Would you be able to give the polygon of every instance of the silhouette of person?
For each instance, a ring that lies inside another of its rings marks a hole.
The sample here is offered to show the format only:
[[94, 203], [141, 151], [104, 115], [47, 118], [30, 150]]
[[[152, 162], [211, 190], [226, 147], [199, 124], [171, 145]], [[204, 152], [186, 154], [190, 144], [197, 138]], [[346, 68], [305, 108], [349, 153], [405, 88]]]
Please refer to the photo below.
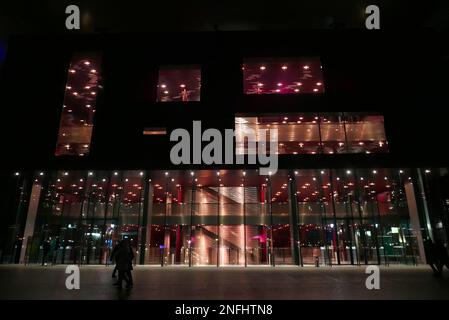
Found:
[[115, 258], [118, 274], [118, 280], [114, 285], [121, 289], [122, 287], [123, 279], [126, 283], [126, 288], [132, 287], [132, 283], [129, 277], [130, 271], [130, 267], [132, 267], [132, 260], [133, 256], [130, 250], [128, 242], [124, 240], [120, 242], [119, 246], [115, 254]]
[[[114, 247], [111, 253], [110, 259], [112, 263], [113, 262], [115, 261], [115, 256], [120, 246], [120, 242], [118, 242]], [[117, 268], [117, 264], [115, 264], [112, 275], [112, 278], [116, 278]]]
[[129, 283], [129, 286], [132, 287], [133, 285], [133, 279], [131, 271], [133, 270], [133, 262], [135, 255], [134, 257], [134, 252], [132, 247], [128, 239], [125, 239], [124, 241], [126, 246], [128, 247], [130, 259], [129, 260], [129, 266], [127, 272], [126, 270], [126, 275], [128, 279]]
[[438, 263], [437, 267], [438, 269], [439, 274], [442, 275], [443, 268], [445, 265], [448, 269], [449, 267], [449, 258], [447, 250], [442, 241], [443, 240], [438, 239], [435, 243], [435, 249], [437, 257]]
[[437, 257], [435, 245], [432, 241], [431, 239], [426, 239], [424, 242], [425, 253], [427, 262], [428, 265], [432, 268], [434, 276], [438, 276], [440, 274], [439, 269], [439, 262]]

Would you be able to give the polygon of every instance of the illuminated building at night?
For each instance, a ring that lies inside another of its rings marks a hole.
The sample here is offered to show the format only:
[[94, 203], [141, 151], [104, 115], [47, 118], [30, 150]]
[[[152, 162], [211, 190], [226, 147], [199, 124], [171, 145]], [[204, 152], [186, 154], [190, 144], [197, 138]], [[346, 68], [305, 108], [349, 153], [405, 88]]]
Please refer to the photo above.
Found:
[[[41, 263], [44, 241], [54, 241], [56, 248], [53, 258], [56, 263], [106, 264], [113, 246], [121, 239], [129, 238], [136, 252], [136, 264], [197, 266], [306, 265], [413, 264], [426, 263], [423, 241], [427, 238], [447, 240], [449, 191], [447, 141], [437, 141], [445, 121], [437, 116], [439, 95], [444, 91], [439, 83], [438, 57], [405, 39], [400, 43], [389, 40], [399, 53], [392, 56], [376, 47], [377, 37], [366, 37], [354, 44], [348, 36], [323, 33], [247, 33], [218, 33], [152, 34], [147, 40], [139, 36], [77, 36], [52, 41], [48, 38], [17, 38], [10, 42], [3, 75], [4, 120], [10, 124], [3, 128], [5, 164], [1, 174], [2, 216], [0, 246], [2, 263]], [[173, 165], [170, 161], [170, 132], [177, 128], [191, 129], [193, 120], [201, 120], [204, 128], [235, 129], [235, 154], [242, 155], [255, 153], [243, 137], [248, 130], [278, 129], [279, 170], [273, 175], [261, 175], [257, 165]]]

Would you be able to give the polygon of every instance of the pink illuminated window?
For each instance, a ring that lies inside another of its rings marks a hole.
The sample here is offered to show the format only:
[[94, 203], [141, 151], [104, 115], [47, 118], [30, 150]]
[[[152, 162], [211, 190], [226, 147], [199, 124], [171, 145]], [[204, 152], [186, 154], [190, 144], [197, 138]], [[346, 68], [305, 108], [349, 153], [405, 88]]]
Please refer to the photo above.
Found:
[[386, 139], [383, 116], [378, 114], [358, 113], [299, 113], [297, 114], [245, 115], [236, 115], [235, 122], [236, 154], [240, 155], [257, 153], [257, 145], [248, 143], [248, 138], [252, 134], [256, 136], [257, 143], [261, 136], [271, 129], [276, 129], [278, 133], [278, 154], [329, 154], [352, 153], [388, 153], [388, 143]]
[[311, 58], [259, 58], [245, 59], [243, 65], [244, 89], [244, 94], [289, 94], [312, 93], [324, 93], [324, 86], [322, 74], [322, 66], [319, 58], [313, 57]]
[[68, 70], [68, 74], [63, 105], [55, 154], [56, 156], [69, 155], [83, 156], [89, 153], [93, 126], [93, 120], [96, 107], [97, 95], [101, 87], [100, 79], [101, 58], [98, 54], [86, 54], [75, 56], [72, 61]]
[[201, 70], [199, 66], [161, 66], [159, 72], [157, 94], [157, 101], [162, 102], [179, 101], [183, 102], [194, 101], [200, 101], [201, 74]]

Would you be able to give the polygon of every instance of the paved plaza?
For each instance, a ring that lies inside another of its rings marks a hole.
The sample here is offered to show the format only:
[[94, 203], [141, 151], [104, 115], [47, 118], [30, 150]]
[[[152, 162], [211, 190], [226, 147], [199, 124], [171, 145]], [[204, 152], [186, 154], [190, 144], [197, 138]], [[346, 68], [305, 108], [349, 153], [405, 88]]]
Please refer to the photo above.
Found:
[[443, 278], [434, 278], [428, 266], [393, 266], [380, 268], [380, 290], [367, 290], [365, 286], [366, 275], [364, 266], [312, 267], [247, 267], [196, 267], [192, 268], [182, 267], [171, 267], [137, 266], [133, 272], [135, 284], [133, 288], [119, 290], [112, 285], [114, 281], [111, 277], [112, 267], [100, 266], [81, 266], [80, 271], [80, 290], [67, 290], [65, 286], [65, 266], [53, 266], [49, 267], [14, 265], [0, 265], [0, 299], [269, 299], [391, 299], [449, 299], [449, 273], [446, 269]]

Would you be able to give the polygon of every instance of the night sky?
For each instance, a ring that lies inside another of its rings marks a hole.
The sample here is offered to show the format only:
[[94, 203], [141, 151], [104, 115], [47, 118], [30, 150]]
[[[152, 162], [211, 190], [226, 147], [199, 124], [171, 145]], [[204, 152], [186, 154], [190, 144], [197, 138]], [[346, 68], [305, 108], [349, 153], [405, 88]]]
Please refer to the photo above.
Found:
[[82, 32], [133, 32], [166, 31], [258, 30], [301, 29], [343, 29], [364, 28], [365, 7], [370, 4], [379, 5], [381, 12], [381, 29], [403, 29], [430, 28], [449, 31], [449, 0], [406, 1], [402, 0], [388, 1], [318, 0], [308, 1], [292, 0], [276, 1], [251, 0], [239, 1], [172, 1], [168, 0], [150, 1], [135, 0], [121, 1], [99, 0], [67, 1], [63, 0], [23, 1], [5, 1], [0, 2], [0, 37], [20, 33], [55, 33], [66, 32], [64, 22], [66, 17], [65, 8], [68, 4], [78, 4], [82, 14]]

